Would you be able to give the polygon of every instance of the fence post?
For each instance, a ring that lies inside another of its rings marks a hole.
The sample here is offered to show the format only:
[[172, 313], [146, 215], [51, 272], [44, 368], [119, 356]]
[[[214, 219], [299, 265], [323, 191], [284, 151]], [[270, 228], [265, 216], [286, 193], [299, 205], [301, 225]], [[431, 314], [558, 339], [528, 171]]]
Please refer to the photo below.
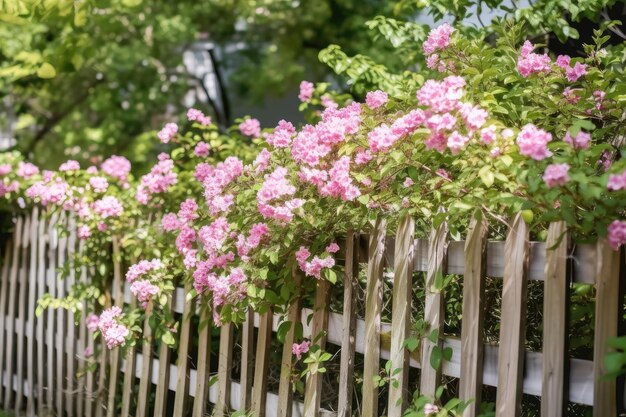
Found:
[[[120, 368], [120, 348], [116, 347], [110, 352], [111, 358], [110, 364], [109, 381], [107, 408], [107, 417], [114, 417], [116, 414], [116, 405], [115, 400], [117, 384]], [[113, 298], [115, 306], [122, 306], [124, 300], [121, 267], [121, 255], [120, 250], [119, 237], [115, 236], [112, 239], [113, 273]]]
[[463, 281], [463, 291], [461, 345], [460, 399], [470, 402], [464, 411], [463, 417], [476, 417], [480, 405], [483, 375], [483, 358], [484, 350], [483, 331], [485, 286], [487, 235], [487, 224], [482, 217], [482, 213], [479, 213], [471, 219], [469, 231], [466, 238], [464, 251], [465, 265]]
[[19, 288], [17, 301], [18, 301], [16, 321], [17, 347], [16, 378], [16, 392], [15, 409], [16, 413], [21, 412], [24, 393], [24, 389], [25, 345], [26, 340], [24, 331], [26, 323], [26, 287], [30, 285], [28, 281], [29, 249], [32, 224], [32, 216], [24, 215], [25, 219], [21, 249], [21, 256], [18, 280]]
[[241, 367], [240, 390], [240, 408], [244, 410], [249, 410], [251, 406], [251, 396], [254, 367], [253, 356], [254, 324], [254, 313], [251, 308], [248, 308], [242, 330], [242, 360]]
[[209, 383], [211, 344], [211, 327], [210, 323], [211, 319], [208, 308], [204, 308], [200, 317], [200, 327], [197, 368], [195, 396], [193, 406], [193, 417], [204, 417], [209, 390]]
[[[176, 392], [173, 412], [175, 416], [181, 416], [185, 415], [185, 409], [188, 392], [188, 380], [189, 360], [188, 356], [190, 340], [190, 331], [192, 308], [192, 300], [185, 299], [179, 343], [178, 354]], [[188, 283], [185, 287], [185, 298], [189, 293], [192, 285]]]
[[[155, 396], [154, 417], [166, 417], [170, 375], [170, 359], [171, 349], [167, 344], [161, 343], [159, 350], [159, 365]], [[171, 313], [173, 301], [172, 296], [168, 296], [167, 303], [163, 308], [165, 314]]]
[[525, 326], [527, 295], [528, 263], [529, 257], [529, 235], [528, 228], [520, 213], [515, 218], [507, 236], [505, 247], [505, 260], [503, 286], [499, 354], [498, 359], [498, 386], [496, 402], [496, 417], [514, 417], [519, 416], [523, 384], [523, 371], [525, 351]]
[[252, 406], [255, 417], [265, 417], [266, 411], [266, 407], [267, 387], [268, 383], [267, 379], [269, 364], [269, 351], [271, 343], [273, 316], [272, 309], [269, 307], [267, 312], [261, 316], [261, 319], [258, 334], [254, 382], [253, 389]]
[[219, 360], [218, 361], [218, 397], [214, 412], [216, 417], [228, 415], [230, 408], [231, 386], [231, 372], [233, 356], [232, 357], [233, 343], [233, 323], [225, 323], [220, 328]]

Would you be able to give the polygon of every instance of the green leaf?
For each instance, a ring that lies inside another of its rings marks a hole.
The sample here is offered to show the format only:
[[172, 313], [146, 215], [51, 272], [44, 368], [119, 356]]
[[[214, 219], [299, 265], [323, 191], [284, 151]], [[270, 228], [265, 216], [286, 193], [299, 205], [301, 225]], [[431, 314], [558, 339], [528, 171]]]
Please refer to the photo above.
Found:
[[173, 346], [175, 344], [175, 340], [171, 332], [167, 331], [163, 333], [161, 337], [162, 342], [169, 346]]
[[46, 62], [44, 62], [37, 71], [37, 76], [43, 79], [50, 79], [55, 77], [56, 75], [56, 71], [54, 67], [50, 63]]

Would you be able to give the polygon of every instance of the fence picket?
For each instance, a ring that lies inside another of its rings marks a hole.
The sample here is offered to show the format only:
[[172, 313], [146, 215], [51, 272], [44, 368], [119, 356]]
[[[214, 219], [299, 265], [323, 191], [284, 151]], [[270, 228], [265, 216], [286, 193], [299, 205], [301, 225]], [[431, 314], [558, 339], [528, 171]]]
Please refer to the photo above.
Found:
[[200, 321], [201, 330], [199, 336], [198, 359], [197, 366], [195, 395], [193, 407], [193, 417], [203, 417], [205, 412], [209, 391], [209, 383], [211, 344], [211, 317], [208, 309], [204, 308]]
[[603, 239], [597, 242], [596, 265], [596, 287], [594, 353], [593, 361], [594, 365], [594, 394], [593, 398], [594, 406], [593, 417], [617, 417], [616, 402], [616, 378], [605, 379], [603, 377], [606, 372], [604, 365], [604, 358], [610, 350], [607, 345], [607, 339], [617, 336], [618, 320], [620, 315], [619, 286], [620, 252], [612, 249], [607, 241]]
[[253, 377], [254, 365], [253, 359], [254, 347], [253, 343], [254, 337], [254, 312], [249, 308], [246, 312], [246, 318], [243, 324], [242, 333], [242, 358], [241, 369], [240, 392], [240, 408], [244, 410], [249, 410], [251, 407], [251, 398]]
[[8, 347], [5, 341], [5, 328], [9, 320], [8, 314], [6, 310], [8, 290], [10, 282], [10, 270], [11, 260], [13, 256], [13, 242], [16, 237], [14, 232], [7, 242], [4, 261], [2, 268], [2, 272], [0, 286], [0, 311], [2, 319], [0, 321], [0, 399], [4, 405], [3, 397], [4, 389], [3, 375], [5, 372], [6, 367], [5, 362], [5, 351]]
[[[64, 399], [64, 393], [66, 388], [65, 371], [65, 336], [66, 312], [63, 308], [56, 311], [56, 340], [55, 344], [56, 356], [56, 375], [57, 379], [56, 390], [56, 410], [63, 411], [65, 406]], [[57, 256], [57, 267], [62, 268], [65, 263], [65, 252], [67, 245], [67, 236], [61, 232], [57, 232], [58, 242], [56, 254]], [[57, 291], [56, 297], [59, 298], [65, 297], [65, 281], [58, 279], [56, 270], [54, 271], [53, 284], [51, 285], [56, 285]], [[66, 225], [66, 215], [63, 211], [58, 222], [62, 230]]]
[[352, 401], [354, 385], [353, 377], [354, 373], [354, 360], [356, 340], [356, 316], [354, 299], [358, 283], [359, 263], [359, 235], [350, 230], [347, 232], [346, 245], [344, 287], [343, 312], [342, 320], [343, 322], [343, 329], [341, 343], [342, 347], [340, 361], [340, 374], [337, 415], [339, 417], [348, 417], [352, 415]]
[[255, 417], [265, 417], [266, 411], [267, 387], [268, 383], [267, 378], [269, 366], [269, 355], [272, 331], [272, 321], [273, 317], [271, 308], [266, 313], [262, 315], [259, 327], [255, 363], [255, 371], [252, 398], [252, 407]]
[[28, 273], [28, 297], [27, 306], [28, 316], [26, 332], [27, 341], [26, 356], [27, 375], [26, 380], [28, 381], [29, 393], [27, 400], [26, 412], [27, 416], [31, 417], [35, 416], [35, 387], [41, 384], [35, 378], [35, 314], [37, 303], [37, 253], [39, 242], [38, 236], [39, 226], [39, 210], [36, 206], [31, 213], [30, 245], [30, 249]]
[[137, 397], [137, 417], [148, 417], [148, 411], [151, 386], [152, 362], [152, 341], [153, 339], [152, 330], [149, 324], [149, 318], [152, 314], [153, 306], [152, 302], [149, 302], [145, 309], [145, 313], [143, 331], [142, 356], [140, 382]]
[[461, 345], [462, 343], [461, 360], [460, 397], [463, 401], [470, 401], [462, 417], [475, 417], [480, 409], [483, 373], [483, 361], [484, 349], [483, 332], [485, 285], [487, 237], [487, 223], [480, 217], [472, 217], [467, 238], [465, 242], [465, 267], [463, 283], [462, 324]]
[[[159, 366], [158, 377], [156, 387], [154, 417], [165, 417], [167, 410], [167, 402], [169, 389], [170, 369], [170, 362], [171, 350], [167, 344], [161, 343], [159, 350]], [[172, 298], [168, 296], [168, 301], [164, 309], [167, 314], [172, 311]]]
[[[438, 288], [438, 281], [443, 281], [444, 268], [446, 264], [447, 244], [447, 227], [446, 223], [442, 223], [438, 228], [431, 231], [429, 242], [428, 269], [425, 282], [425, 308], [424, 319], [429, 332], [436, 332], [440, 335], [443, 329], [444, 315], [444, 303], [442, 291]], [[435, 348], [442, 349], [441, 338], [433, 342], [429, 336], [422, 339], [420, 392], [425, 395], [434, 396], [437, 388], [441, 380], [441, 365], [435, 370], [431, 365], [431, 355]]]
[[16, 330], [17, 346], [16, 377], [16, 395], [14, 408], [17, 413], [21, 412], [24, 395], [25, 354], [26, 297], [29, 284], [28, 280], [29, 254], [30, 239], [31, 233], [31, 216], [24, 215], [25, 219], [21, 248], [20, 264], [18, 278], [18, 289]]
[[293, 399], [293, 388], [292, 379], [293, 359], [292, 346], [295, 341], [296, 327], [300, 323], [301, 315], [301, 294], [300, 294], [302, 278], [302, 274], [295, 265], [292, 270], [292, 276], [296, 293], [292, 300], [287, 313], [287, 320], [290, 324], [290, 328], [284, 338], [281, 365], [278, 399], [278, 404], [277, 417], [291, 417], [292, 413]]
[[[131, 406], [134, 399], [135, 382], [136, 374], [136, 355], [137, 353], [135, 348], [131, 347], [128, 352], [125, 361], [124, 377], [123, 381], [122, 402], [121, 417], [131, 417]], [[137, 301], [136, 297], [132, 297], [130, 305], [131, 310], [137, 308]]]
[[567, 335], [567, 315], [568, 305], [567, 300], [569, 287], [566, 274], [567, 272], [568, 242], [566, 225], [563, 221], [550, 224], [546, 243], [547, 249], [546, 258], [544, 292], [543, 329], [543, 375], [541, 413], [543, 417], [562, 417], [565, 404], [564, 382], [567, 351], [566, 341]]
[[11, 409], [13, 394], [13, 374], [15, 361], [14, 357], [15, 339], [15, 323], [16, 311], [15, 313], [18, 279], [18, 268], [22, 244], [21, 245], [24, 225], [24, 218], [19, 216], [15, 225], [14, 240], [14, 246], [9, 285], [9, 293], [6, 331], [7, 333], [6, 337], [5, 368], [4, 368], [6, 379], [4, 401], [3, 405], [4, 409]]
[[230, 409], [231, 376], [233, 341], [233, 325], [230, 323], [225, 323], [220, 328], [219, 356], [218, 357], [218, 394], [214, 412], [215, 416], [227, 416]]
[[373, 417], [378, 416], [378, 385], [373, 379], [379, 375], [381, 317], [383, 289], [382, 282], [383, 278], [386, 220], [380, 217], [376, 221], [370, 236], [368, 252], [368, 263], [366, 297], [365, 326], [364, 364], [363, 377], [363, 409], [363, 417]]
[[[314, 305], [314, 310], [312, 322], [312, 343], [318, 345], [323, 352], [326, 348], [327, 334], [330, 306], [329, 307], [330, 295], [330, 282], [324, 279], [317, 281]], [[318, 372], [308, 375], [306, 380], [304, 404], [304, 417], [317, 417], [319, 413], [321, 397], [321, 386], [323, 374]]]
[[[189, 364], [190, 331], [192, 308], [192, 300], [186, 300], [184, 305], [178, 351], [177, 372], [176, 394], [175, 396], [173, 413], [177, 416], [185, 416], [188, 391]], [[185, 289], [185, 294], [190, 294], [191, 286], [187, 285]]]
[[[115, 399], [121, 361], [120, 354], [121, 356], [120, 348], [117, 347], [110, 351], [110, 364], [108, 393], [107, 410], [107, 417], [114, 417], [116, 414], [116, 403]], [[115, 306], [122, 306], [124, 299], [121, 266], [121, 255], [119, 238], [114, 236], [112, 240], [113, 274], [113, 301]]]
[[515, 218], [506, 239], [505, 252], [501, 319], [500, 334], [500, 343], [498, 359], [498, 386], [496, 402], [496, 417], [514, 417], [519, 415], [521, 402], [524, 359], [525, 328], [529, 250], [529, 233], [528, 228], [520, 213]]
[[398, 226], [395, 243], [395, 254], [394, 277], [392, 299], [391, 345], [390, 349], [391, 355], [391, 378], [395, 381], [390, 383], [388, 401], [388, 417], [401, 417], [406, 407], [408, 396], [409, 355], [404, 342], [409, 336], [410, 318], [412, 291], [412, 273], [415, 251], [415, 241], [414, 237], [415, 221], [409, 216], [405, 216]]
[[[66, 397], [67, 412], [69, 417], [74, 417], [77, 403], [79, 397], [75, 383], [76, 365], [75, 338], [75, 319], [74, 314], [71, 310], [67, 310], [67, 340], [71, 342], [66, 345], [67, 382]], [[68, 231], [69, 233], [67, 241], [68, 275], [65, 279], [66, 290], [69, 292], [75, 284], [75, 274], [74, 265], [77, 235], [76, 224], [74, 214], [70, 214], [68, 221]]]

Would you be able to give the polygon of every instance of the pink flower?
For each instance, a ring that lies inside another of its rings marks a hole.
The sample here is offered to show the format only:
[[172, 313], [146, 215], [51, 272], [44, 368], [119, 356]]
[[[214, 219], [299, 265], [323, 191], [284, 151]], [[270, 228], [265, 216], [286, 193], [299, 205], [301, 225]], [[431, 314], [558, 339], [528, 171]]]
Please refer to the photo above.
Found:
[[123, 345], [126, 339], [130, 332], [128, 328], [122, 324], [114, 323], [105, 331], [103, 333], [108, 349], [112, 349], [115, 347]]
[[368, 141], [370, 148], [372, 152], [384, 152], [388, 150], [400, 137], [394, 134], [390, 127], [386, 124], [382, 124], [370, 132], [368, 134]]
[[587, 132], [581, 131], [573, 138], [568, 131], [565, 135], [563, 141], [569, 144], [576, 149], [583, 149], [588, 147], [591, 139], [591, 135]]
[[481, 138], [481, 142], [486, 145], [489, 145], [495, 140], [496, 136], [496, 126], [492, 125], [482, 129], [480, 134]]
[[327, 246], [326, 251], [329, 253], [335, 253], [339, 251], [340, 249], [339, 245], [335, 242], [333, 242]]
[[566, 75], [567, 79], [571, 82], [575, 82], [576, 81], [587, 73], [586, 66], [585, 64], [581, 64], [580, 62], [576, 62], [573, 68], [568, 67], [566, 70]]
[[79, 239], [82, 240], [87, 240], [91, 235], [91, 229], [86, 225], [81, 225], [78, 229], [77, 234]]
[[131, 283], [130, 290], [137, 298], [137, 299], [144, 309], [146, 308], [151, 298], [159, 293], [159, 287], [150, 283], [149, 281], [145, 280], [138, 280]]
[[88, 329], [90, 332], [94, 332], [98, 329], [99, 323], [99, 319], [98, 315], [92, 313], [92, 314], [88, 315], [86, 319], [86, 325]]
[[483, 126], [486, 121], [488, 116], [488, 112], [478, 106], [473, 106], [465, 104], [459, 110], [468, 128], [471, 130], [477, 129]]
[[99, 222], [97, 225], [97, 227], [98, 231], [103, 232], [107, 230], [108, 228], [107, 224], [104, 222]]
[[403, 185], [404, 188], [408, 188], [414, 185], [414, 181], [409, 177], [406, 177], [404, 182]]
[[255, 169], [255, 173], [259, 174], [263, 172], [268, 168], [269, 162], [271, 158], [271, 154], [268, 150], [264, 148], [259, 153], [255, 159], [253, 166]]
[[521, 75], [525, 78], [534, 73], [541, 73], [539, 72], [549, 73], [551, 69], [551, 60], [547, 54], [537, 54], [532, 52], [534, 46], [529, 41], [525, 41], [524, 45], [522, 48], [520, 56], [518, 59], [517, 68]]
[[411, 134], [423, 124], [426, 119], [426, 113], [420, 109], [414, 109], [405, 115], [397, 119], [392, 123], [391, 128], [393, 134], [401, 136], [407, 135]]
[[300, 91], [298, 97], [299, 98], [301, 102], [309, 102], [311, 99], [313, 94], [314, 88], [314, 84], [310, 82], [306, 81], [302, 81], [300, 84]]
[[297, 261], [300, 268], [300, 269], [304, 271], [306, 266], [306, 261], [307, 261], [311, 254], [309, 250], [305, 247], [301, 246], [299, 250], [296, 252], [295, 256]]
[[161, 142], [163, 143], [167, 143], [174, 138], [178, 131], [178, 127], [177, 124], [173, 123], [167, 123], [157, 135]]
[[195, 121], [199, 123], [204, 126], [209, 126], [212, 122], [211, 118], [209, 116], [205, 116], [203, 112], [199, 110], [192, 108], [190, 108], [187, 113], [187, 117], [189, 121]]
[[194, 199], [187, 199], [180, 204], [180, 209], [178, 213], [178, 218], [187, 223], [192, 221], [198, 218], [197, 209], [198, 211], [198, 205]]
[[549, 188], [556, 186], [563, 186], [569, 179], [568, 172], [570, 168], [568, 164], [564, 163], [560, 164], [552, 164], [547, 166], [543, 176], [544, 181]]
[[427, 80], [417, 92], [418, 103], [423, 106], [430, 106], [433, 111], [439, 113], [449, 112], [458, 108], [461, 106], [460, 99], [463, 98], [465, 82], [463, 78], [456, 76], [447, 76], [443, 81]]
[[490, 150], [490, 156], [494, 158], [495, 158], [501, 155], [501, 150], [499, 147], [495, 147]]
[[569, 87], [566, 87], [563, 92], [563, 95], [566, 100], [571, 104], [576, 104], [580, 101], [581, 97], [576, 94], [576, 91], [579, 91], [579, 89], [573, 89]]
[[241, 133], [247, 136], [254, 137], [259, 137], [261, 132], [260, 124], [259, 120], [253, 118], [249, 118], [244, 121], [240, 124], [239, 123], [239, 128]]
[[568, 69], [570, 66], [570, 62], [571, 58], [567, 55], [559, 55], [556, 60], [556, 64], [563, 69]]
[[626, 221], [614, 220], [608, 227], [608, 239], [609, 243], [614, 250], [616, 250], [626, 242]]
[[89, 179], [89, 183], [94, 191], [94, 192], [99, 193], [107, 192], [106, 191], [109, 186], [107, 179], [105, 177], [101, 177], [97, 176], [98, 177], [93, 177]]
[[208, 155], [210, 150], [210, 145], [207, 143], [202, 141], [198, 143], [194, 149], [194, 155], [200, 157], [204, 157]]
[[622, 190], [626, 190], [626, 170], [620, 174], [610, 174], [609, 177], [607, 187], [610, 190], [615, 191]]
[[310, 347], [310, 341], [305, 340], [299, 344], [295, 343], [292, 346], [292, 354], [296, 356], [297, 360], [300, 360], [302, 355], [308, 352]]
[[122, 205], [120, 201], [115, 197], [111, 196], [104, 196], [101, 200], [97, 200], [93, 203], [93, 207], [94, 213], [100, 216], [105, 219], [111, 217], [118, 217], [122, 214], [124, 210]]
[[101, 166], [102, 171], [108, 175], [121, 181], [126, 182], [129, 174], [131, 170], [131, 164], [129, 160], [121, 156], [113, 155], [102, 163]]
[[291, 123], [284, 120], [280, 120], [278, 126], [275, 128], [273, 133], [266, 133], [265, 138], [268, 144], [274, 147], [281, 148], [288, 147], [291, 143], [292, 138], [296, 131], [294, 127]]
[[430, 403], [426, 403], [424, 407], [424, 410], [423, 410], [426, 416], [428, 416], [432, 414], [438, 413], [440, 410], [436, 405]]
[[127, 282], [131, 283], [143, 276], [149, 272], [153, 271], [158, 270], [164, 267], [163, 263], [158, 259], [155, 258], [150, 261], [143, 260], [129, 267], [129, 268], [125, 275]]
[[33, 164], [31, 163], [25, 162], [21, 162], [18, 164], [17, 175], [18, 176], [22, 178], [27, 179], [39, 173], [39, 168]]
[[366, 98], [366, 104], [370, 109], [374, 109], [378, 108], [382, 106], [388, 102], [388, 96], [386, 92], [379, 90], [375, 90], [377, 91], [372, 91], [367, 93]]
[[338, 108], [338, 104], [334, 101], [330, 95], [326, 94], [325, 94], [321, 96], [321, 102], [322, 106], [326, 108], [330, 108], [334, 109]]
[[372, 154], [367, 150], [361, 150], [356, 153], [355, 158], [355, 163], [358, 165], [362, 165], [368, 162], [372, 159]]
[[173, 213], [169, 213], [165, 215], [164, 215], [161, 222], [162, 226], [165, 231], [171, 231], [180, 229], [182, 226], [182, 224], [178, 219], [177, 215]]
[[64, 172], [76, 171], [80, 169], [80, 165], [77, 161], [73, 160], [69, 160], [65, 162], [59, 167], [59, 171]]
[[447, 48], [450, 42], [450, 37], [454, 30], [449, 24], [445, 23], [437, 28], [432, 29], [429, 33], [427, 40], [423, 43], [423, 50], [426, 55], [429, 55], [433, 53], [438, 50], [442, 50]]
[[462, 135], [459, 132], [455, 131], [447, 138], [447, 145], [451, 152], [455, 155], [459, 153], [465, 146], [469, 142], [470, 138], [466, 136]]
[[84, 356], [87, 357], [91, 357], [93, 354], [93, 349], [90, 347], [86, 347], [84, 351]]
[[593, 96], [596, 104], [595, 107], [598, 111], [603, 109], [603, 104], [606, 94], [606, 92], [599, 90], [597, 90], [593, 92]]
[[538, 160], [542, 160], [548, 157], [552, 156], [552, 154], [547, 148], [547, 144], [551, 141], [552, 137], [551, 134], [539, 128], [532, 124], [526, 124], [517, 136], [517, 143], [520, 150], [520, 154], [531, 157], [533, 159]]
[[350, 158], [347, 156], [343, 156], [333, 164], [332, 168], [328, 172], [329, 180], [319, 189], [321, 196], [328, 196], [339, 197], [345, 201], [352, 201], [361, 195], [359, 189], [354, 185], [349, 175], [350, 171]]

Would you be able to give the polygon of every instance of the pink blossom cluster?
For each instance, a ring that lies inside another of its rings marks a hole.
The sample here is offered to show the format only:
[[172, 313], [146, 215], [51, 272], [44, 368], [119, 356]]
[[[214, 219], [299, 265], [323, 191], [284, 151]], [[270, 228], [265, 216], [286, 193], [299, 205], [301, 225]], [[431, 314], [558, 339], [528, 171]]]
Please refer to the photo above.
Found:
[[37, 174], [40, 172], [38, 167], [35, 165], [31, 163], [25, 162], [19, 162], [17, 171], [16, 175], [24, 179], [28, 179]]
[[317, 255], [310, 259], [311, 255], [310, 251], [306, 247], [302, 246], [296, 253], [296, 260], [301, 271], [303, 271], [306, 275], [321, 279], [321, 273], [324, 268], [331, 268], [336, 264], [334, 259], [331, 255], [324, 258], [317, 257]]
[[614, 250], [616, 250], [621, 246], [626, 243], [626, 221], [614, 220], [608, 227], [608, 239], [609, 243]]
[[92, 235], [91, 230], [89, 226], [85, 225], [81, 225], [78, 227], [77, 234], [79, 239], [82, 240], [86, 240]]
[[559, 164], [551, 164], [547, 166], [543, 175], [543, 179], [547, 186], [550, 188], [557, 186], [562, 186], [566, 184], [569, 180], [569, 176], [568, 172], [571, 167], [566, 163], [561, 163]]
[[[244, 167], [242, 161], [235, 157], [228, 157], [222, 162], [218, 163], [215, 167], [208, 165], [204, 165], [202, 175], [196, 177], [202, 181], [204, 190], [204, 196], [210, 212], [213, 216], [223, 212], [228, 212], [234, 201], [234, 194], [224, 194], [226, 187], [242, 174]], [[197, 168], [196, 173], [199, 173]]]
[[91, 313], [86, 317], [85, 322], [86, 325], [89, 331], [93, 333], [94, 332], [99, 329], [98, 328], [99, 322], [100, 319], [98, 315]]
[[300, 90], [298, 97], [299, 98], [301, 102], [308, 102], [311, 100], [314, 90], [314, 84], [310, 82], [306, 81], [302, 81], [299, 86]]
[[370, 109], [376, 109], [380, 107], [385, 105], [389, 100], [388, 95], [385, 91], [377, 90], [375, 91], [371, 91], [367, 93], [365, 102]]
[[428, 416], [432, 415], [433, 414], [439, 413], [440, 410], [439, 407], [431, 403], [428, 403], [424, 405], [424, 409], [423, 410], [425, 415]]
[[150, 272], [158, 270], [164, 268], [162, 261], [156, 258], [149, 261], [147, 260], [143, 260], [129, 267], [129, 268], [125, 275], [127, 282], [131, 283]]
[[441, 81], [427, 80], [417, 92], [418, 103], [423, 106], [429, 106], [431, 110], [437, 113], [445, 113], [459, 108], [460, 104], [460, 100], [464, 94], [464, 90], [465, 82], [463, 78], [456, 76], [450, 76]]
[[608, 180], [607, 188], [612, 191], [626, 190], [626, 170], [621, 173], [617, 174], [610, 174]]
[[9, 182], [0, 182], [0, 197], [2, 197], [12, 192], [18, 191], [20, 185], [18, 181], [13, 181]]
[[106, 178], [104, 177], [98, 176], [94, 176], [89, 179], [89, 183], [93, 190], [97, 193], [102, 193], [106, 192], [109, 186], [109, 184]]
[[158, 133], [157, 135], [159, 139], [162, 143], [167, 143], [171, 141], [176, 135], [178, 131], [178, 125], [175, 123], [167, 123]]
[[189, 121], [195, 121], [204, 126], [206, 126], [211, 125], [212, 121], [210, 117], [205, 115], [202, 111], [198, 110], [199, 109], [190, 108], [187, 113], [187, 117]]
[[[264, 218], [272, 218], [281, 222], [290, 222], [293, 217], [293, 211], [304, 204], [304, 200], [300, 199], [284, 199], [295, 194], [296, 189], [286, 177], [288, 172], [287, 168], [281, 167], [277, 167], [272, 173], [265, 175], [265, 179], [261, 187], [257, 193], [257, 206], [259, 211]], [[282, 200], [282, 203], [276, 205], [277, 200]], [[269, 204], [274, 203], [275, 205]]]
[[551, 71], [551, 64], [552, 62], [550, 58], [547, 54], [539, 54], [532, 52], [534, 48], [533, 44], [527, 40], [522, 47], [520, 56], [518, 59], [517, 68], [521, 75], [526, 78], [532, 74], [543, 72], [547, 74]]
[[261, 128], [259, 120], [252, 118], [248, 118], [239, 124], [239, 129], [242, 134], [247, 136], [254, 137], [259, 137], [261, 133]]
[[436, 28], [432, 29], [429, 33], [427, 40], [423, 44], [423, 50], [426, 55], [430, 55], [439, 50], [443, 50], [447, 48], [450, 42], [450, 38], [455, 29], [447, 23], [444, 23]]
[[517, 137], [517, 142], [521, 155], [528, 156], [535, 160], [542, 160], [553, 155], [548, 149], [547, 146], [552, 139], [551, 134], [542, 129], [532, 124], [526, 124], [519, 133]]
[[274, 147], [279, 148], [285, 148], [290, 146], [292, 138], [296, 132], [295, 127], [291, 123], [284, 120], [280, 120], [278, 124], [273, 133], [266, 133], [265, 138], [268, 144]]
[[570, 144], [573, 148], [578, 149], [584, 149], [588, 147], [590, 143], [591, 139], [591, 135], [588, 133], [583, 131], [579, 131], [577, 135], [573, 137], [568, 130], [565, 135], [563, 141], [566, 143]]
[[80, 170], [80, 163], [74, 160], [68, 160], [60, 165], [59, 170], [61, 172], [67, 172], [76, 171]]
[[151, 195], [159, 193], [164, 193], [168, 191], [170, 187], [177, 182], [177, 175], [174, 171], [174, 162], [166, 153], [161, 153], [159, 156], [159, 162], [153, 166], [150, 172], [142, 177], [139, 186], [137, 187], [136, 198], [141, 204], [148, 204]]
[[310, 348], [310, 341], [306, 340], [302, 342], [298, 344], [299, 343], [293, 343], [292, 348], [292, 354], [296, 356], [297, 360], [300, 360], [302, 355], [308, 352]]
[[123, 183], [127, 182], [129, 174], [131, 170], [131, 164], [129, 160], [121, 156], [113, 155], [101, 164], [101, 168], [103, 172], [113, 178], [117, 179]]
[[271, 157], [271, 153], [265, 148], [258, 153], [252, 166], [253, 166], [255, 173], [259, 174], [264, 172], [268, 168]]
[[587, 70], [586, 64], [581, 64], [580, 62], [576, 62], [573, 67], [570, 66], [570, 62], [571, 58], [567, 55], [559, 55], [556, 60], [556, 64], [565, 71], [568, 81], [574, 82], [586, 74]]
[[112, 217], [117, 217], [121, 216], [124, 210], [123, 206], [117, 198], [113, 196], [106, 196], [99, 200], [96, 200], [93, 204], [93, 209], [94, 213], [98, 215], [104, 219]]
[[47, 206], [51, 204], [60, 205], [65, 201], [70, 194], [70, 188], [69, 184], [59, 177], [52, 178], [44, 178], [44, 180], [36, 182], [25, 191], [25, 195], [29, 198], [35, 200], [39, 200], [40, 204]]
[[159, 294], [160, 290], [158, 286], [153, 284], [147, 280], [138, 280], [131, 283], [130, 289], [131, 293], [135, 295], [137, 299], [141, 306], [145, 309], [148, 305], [149, 301], [156, 295]]
[[264, 236], [268, 235], [270, 231], [268, 226], [264, 223], [256, 223], [251, 227], [249, 236], [246, 237], [243, 233], [238, 234], [237, 239], [236, 247], [238, 256], [242, 257], [243, 260], [247, 260], [250, 251], [258, 247], [261, 243]]
[[7, 175], [13, 171], [13, 166], [10, 164], [0, 164], [0, 176], [4, 176]]
[[197, 143], [194, 149], [194, 155], [198, 157], [205, 157], [209, 155], [210, 147], [211, 146], [207, 143], [202, 141], [198, 143]]
[[111, 349], [115, 347], [123, 345], [126, 339], [130, 333], [128, 328], [117, 320], [116, 320], [122, 313], [121, 308], [115, 306], [104, 311], [100, 316], [98, 323], [98, 327], [104, 338], [108, 348]]

